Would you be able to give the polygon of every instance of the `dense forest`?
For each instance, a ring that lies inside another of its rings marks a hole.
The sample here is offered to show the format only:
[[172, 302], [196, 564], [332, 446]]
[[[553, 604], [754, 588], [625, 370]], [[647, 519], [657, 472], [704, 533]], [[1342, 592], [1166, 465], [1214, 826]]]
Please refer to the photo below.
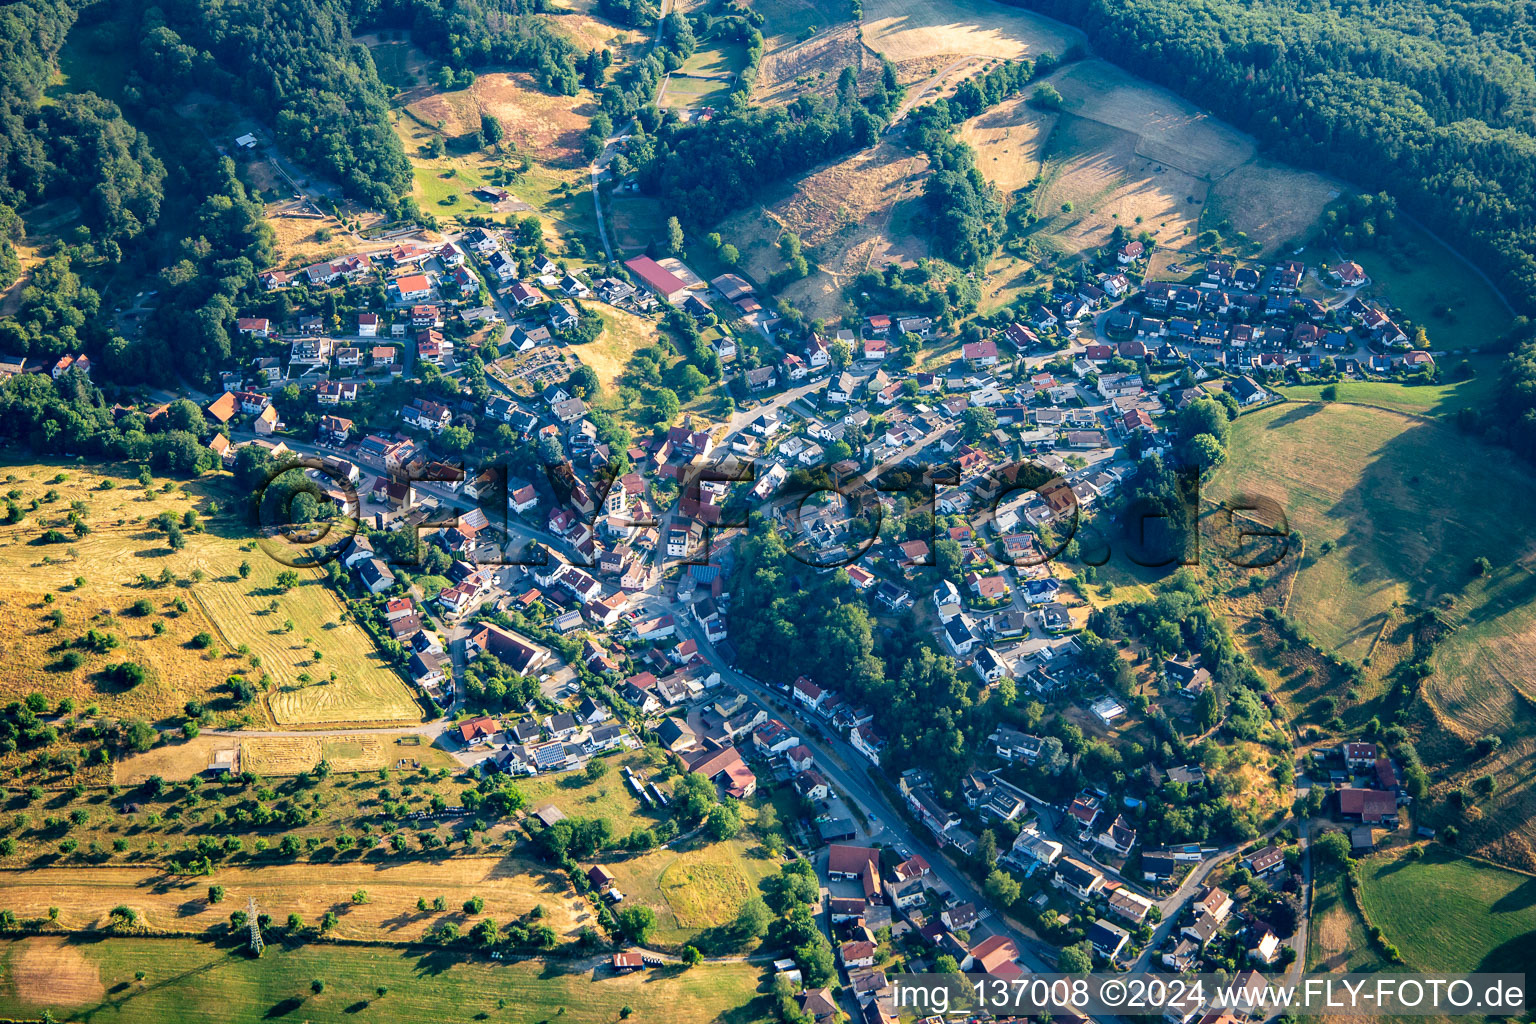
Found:
[[1529, 310], [1536, 302], [1536, 23], [1528, 3], [1489, 4], [1467, 0], [1395, 0], [1369, 5], [1333, 0], [1298, 6], [1273, 0], [1010, 0], [1083, 27], [1098, 53], [1193, 100], [1253, 133], [1270, 153], [1302, 165], [1318, 167], [1374, 189], [1387, 189], [1429, 225], [1444, 232], [1503, 280], [1513, 299]]
[[411, 186], [410, 166], [388, 120], [387, 95], [365, 47], [351, 41], [348, 6], [337, 0], [272, 0], [268, 2], [228, 4], [215, 0], [172, 0], [145, 14], [143, 37], [161, 57], [144, 74], [153, 84], [185, 94], [197, 88], [242, 101], [275, 126], [278, 142], [298, 161], [342, 183], [348, 193], [390, 211]]

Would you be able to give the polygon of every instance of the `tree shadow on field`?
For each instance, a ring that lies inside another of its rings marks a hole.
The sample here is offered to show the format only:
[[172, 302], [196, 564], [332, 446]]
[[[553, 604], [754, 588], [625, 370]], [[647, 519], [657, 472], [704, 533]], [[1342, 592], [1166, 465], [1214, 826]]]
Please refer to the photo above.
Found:
[[1477, 968], [1478, 972], [1497, 973], [1524, 973], [1529, 971], [1531, 965], [1536, 962], [1536, 929], [1511, 939], [1492, 950], [1482, 959]]
[[417, 957], [416, 974], [422, 977], [434, 977], [445, 973], [457, 964], [462, 962], [463, 957], [448, 950], [433, 950]]
[[[1511, 913], [1528, 909], [1536, 904], [1536, 878], [1527, 877], [1521, 885], [1496, 901], [1490, 909], [1492, 913]], [[1536, 955], [1524, 962], [1528, 964], [1536, 963]], [[1536, 932], [1532, 932], [1523, 937], [1529, 940]]]
[[1293, 425], [1321, 412], [1324, 406], [1318, 403], [1291, 403], [1287, 407], [1285, 412], [1266, 423], [1266, 429], [1274, 430]]

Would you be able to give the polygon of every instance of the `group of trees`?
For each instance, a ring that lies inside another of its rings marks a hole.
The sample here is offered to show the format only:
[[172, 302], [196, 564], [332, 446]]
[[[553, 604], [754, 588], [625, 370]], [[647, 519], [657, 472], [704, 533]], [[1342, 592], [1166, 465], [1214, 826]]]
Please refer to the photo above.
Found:
[[711, 224], [760, 195], [764, 190], [834, 157], [874, 143], [884, 126], [884, 120], [861, 104], [841, 95], [835, 104], [804, 95], [786, 106], [738, 111], [707, 121], [684, 125], [672, 120], [663, 121], [653, 134], [635, 135], [629, 146], [630, 158], [638, 169], [642, 186], [693, 225]]
[[1525, 307], [1536, 301], [1536, 79], [1532, 70], [1536, 41], [1531, 12], [1522, 7], [1475, 7], [1443, 0], [1408, 0], [1376, 5], [1324, 4], [1297, 18], [1294, 7], [1278, 2], [1240, 3], [1235, 0], [1088, 0], [1026, 0], [1025, 5], [1085, 28], [1097, 52], [1185, 95], [1262, 138], [1277, 156], [1350, 178], [1372, 189], [1385, 189], [1494, 269]]
[[923, 105], [910, 115], [913, 125], [909, 130], [916, 146], [928, 154], [934, 169], [925, 186], [924, 199], [930, 215], [929, 227], [940, 253], [959, 266], [972, 270], [986, 262], [1000, 243], [1004, 225], [1004, 198], [975, 165], [975, 151], [952, 132], [961, 122], [1022, 91], [1032, 79], [1055, 68], [1057, 61], [1051, 54], [1044, 54], [1036, 61], [1004, 61], [977, 78], [963, 81], [952, 97]]
[[552, 27], [551, 19], [540, 16], [549, 6], [542, 0], [460, 0], [448, 5], [425, 0], [382, 0], [350, 4], [353, 25], [378, 23], [409, 26], [414, 42], [460, 71], [491, 64], [510, 65], [532, 71], [544, 89], [564, 95], [575, 95], [580, 84], [578, 65], [582, 51]]
[[215, 458], [196, 433], [186, 427], [202, 421], [201, 411], [186, 399], [173, 403], [167, 414], [151, 423], [143, 413], [134, 412], [115, 418], [113, 408], [86, 376], [73, 371], [55, 380], [46, 375], [29, 374], [12, 377], [0, 384], [0, 436], [11, 438], [40, 453], [71, 453], [152, 464], [163, 470], [189, 475], [208, 467]]
[[968, 676], [959, 674], [953, 659], [935, 650], [916, 626], [877, 636], [873, 617], [848, 585], [845, 571], [819, 574], [790, 555], [777, 528], [755, 518], [752, 526], [740, 541], [729, 588], [736, 597], [730, 612], [732, 635], [744, 662], [760, 665], [771, 677], [788, 682], [801, 672], [819, 680], [834, 680], [849, 700], [875, 710], [877, 729], [890, 739], [892, 763], [928, 765], [937, 775], [958, 781], [982, 724], [977, 712], [975, 687]]

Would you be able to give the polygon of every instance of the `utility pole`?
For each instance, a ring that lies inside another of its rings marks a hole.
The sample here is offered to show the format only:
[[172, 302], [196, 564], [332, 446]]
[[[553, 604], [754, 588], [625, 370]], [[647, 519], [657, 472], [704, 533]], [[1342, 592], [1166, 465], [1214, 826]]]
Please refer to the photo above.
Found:
[[248, 906], [249, 948], [252, 955], [259, 958], [262, 954], [264, 949], [264, 941], [262, 937], [258, 921], [257, 906], [253, 896], [248, 898]]

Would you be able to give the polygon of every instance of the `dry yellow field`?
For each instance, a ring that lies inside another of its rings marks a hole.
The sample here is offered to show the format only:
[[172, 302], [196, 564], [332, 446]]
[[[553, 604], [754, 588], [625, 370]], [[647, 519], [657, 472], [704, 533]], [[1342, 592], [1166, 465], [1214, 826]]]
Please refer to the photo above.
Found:
[[1170, 166], [1158, 165], [1137, 154], [1137, 136], [1099, 122], [1071, 115], [1060, 115], [1045, 145], [1041, 187], [1033, 205], [1040, 220], [1034, 230], [1040, 240], [1070, 254], [1102, 244], [1117, 224], [1133, 232], [1146, 231], [1167, 245], [1194, 235], [1206, 189], [1205, 183]]
[[428, 744], [412, 734], [373, 734], [308, 738], [292, 737], [253, 737], [240, 739], [240, 769], [262, 775], [292, 775], [312, 769], [322, 760], [328, 761], [336, 772], [366, 772], [395, 767], [401, 759], [413, 760], [425, 767], [454, 767], [458, 764], [444, 751]]
[[863, 36], [867, 46], [897, 62], [932, 58], [936, 64], [948, 59], [974, 55], [1014, 59], [1049, 52], [1059, 55], [1084, 40], [1082, 34], [1068, 26], [1018, 8], [980, 0], [872, 0], [863, 5]]
[[654, 322], [624, 311], [594, 304], [591, 308], [598, 312], [605, 325], [601, 335], [591, 343], [572, 346], [572, 352], [597, 373], [606, 393], [615, 394], [617, 386], [616, 382], [625, 370], [632, 355], [637, 349], [652, 345], [658, 340], [659, 334]]
[[[493, 72], [479, 75], [468, 89], [441, 92], [432, 87], [422, 87], [409, 94], [408, 109], [429, 124], [438, 124], [450, 139], [480, 130], [480, 115], [487, 112], [500, 120], [509, 144], [540, 162], [554, 166], [573, 166], [581, 162], [581, 137], [596, 110], [591, 94], [584, 91], [576, 96], [556, 96], [539, 89], [529, 74], [521, 72]], [[583, 16], [571, 15], [560, 18], [560, 23], [574, 23]]]
[[[0, 571], [13, 590], [0, 594], [9, 621], [6, 693], [24, 693], [31, 689], [98, 704], [105, 713], [156, 718], [178, 715], [187, 699], [208, 700], [229, 674], [271, 675], [273, 688], [266, 696], [276, 722], [288, 724], [420, 721], [420, 710], [407, 687], [359, 627], [343, 619], [341, 602], [316, 570], [300, 570], [301, 584], [284, 593], [275, 584], [282, 567], [244, 536], [247, 528], [226, 511], [209, 520], [211, 501], [228, 510], [234, 503], [221, 475], [164, 490], [144, 491], [122, 466], [30, 465], [9, 468], [6, 488], [21, 493], [23, 503], [57, 489], [59, 497], [30, 512], [20, 523], [0, 527]], [[114, 634], [120, 644], [109, 652], [85, 655], [83, 667], [70, 671], [49, 669], [58, 657], [48, 647], [81, 635], [89, 627]], [[191, 510], [204, 517], [207, 533], [185, 533], [185, 548], [174, 552], [150, 521], [164, 511], [180, 516]], [[151, 679], [128, 693], [114, 692], [98, 675], [106, 663], [137, 660], [149, 670]], [[66, 530], [71, 501], [84, 501], [89, 534], [57, 544], [34, 544], [47, 528]], [[38, 634], [43, 616], [56, 608], [65, 619], [55, 634]], [[210, 649], [193, 648], [188, 641], [204, 632], [215, 640]], [[128, 609], [143, 598], [154, 608], [142, 618]], [[259, 702], [246, 710], [259, 720], [265, 719]], [[250, 563], [249, 578], [239, 576], [241, 562]], [[164, 622], [164, 635], [154, 636], [153, 623]], [[159, 583], [162, 571], [171, 574], [171, 583]]]
[[239, 751], [241, 740], [235, 737], [204, 734], [192, 740], [164, 743], [142, 753], [130, 753], [113, 764], [113, 783], [124, 786], [137, 785], [152, 776], [158, 776], [168, 781], [184, 781], [207, 770], [215, 751], [231, 750]]
[[926, 157], [885, 142], [812, 172], [793, 183], [765, 206], [751, 207], [722, 221], [717, 230], [740, 249], [743, 266], [760, 281], [785, 267], [776, 247], [781, 233], [792, 232], [800, 237], [816, 270], [807, 278], [782, 287], [779, 294], [809, 314], [830, 318], [842, 313], [841, 287], [863, 270], [893, 262], [907, 267], [929, 254], [927, 244], [913, 226], [929, 164]]
[[1230, 221], [1233, 231], [1245, 233], [1256, 247], [1255, 254], [1269, 254], [1286, 243], [1306, 238], [1329, 202], [1339, 196], [1339, 185], [1320, 175], [1255, 158], [1216, 180], [1210, 187], [1202, 227], [1217, 227], [1224, 221]]
[[852, 67], [859, 73], [861, 87], [868, 84], [879, 71], [879, 62], [871, 59], [868, 50], [860, 40], [857, 26], [850, 23], [801, 41], [793, 42], [765, 52], [753, 90], [753, 104], [768, 105], [788, 102], [801, 95], [813, 94], [826, 96], [834, 93], [838, 76], [843, 68]]
[[[329, 910], [340, 919], [334, 934], [344, 939], [396, 941], [416, 939], [441, 922], [451, 920], [465, 928], [474, 922], [461, 911], [464, 901], [477, 894], [485, 901], [484, 915], [504, 923], [542, 905], [545, 922], [565, 939], [589, 922], [590, 908], [571, 891], [568, 881], [534, 864], [514, 858], [454, 857], [443, 861], [359, 862], [221, 868], [209, 876], [179, 878], [144, 866], [0, 871], [0, 904], [22, 919], [46, 918], [49, 907], [60, 907], [59, 925], [69, 930], [105, 926], [110, 909], [122, 903], [138, 911], [143, 925], [150, 932], [199, 932], [226, 921], [229, 914], [254, 897], [261, 911], [280, 921], [296, 911], [312, 926]], [[430, 902], [443, 895], [450, 909], [442, 912], [416, 910], [418, 897]], [[227, 895], [219, 905], [207, 902], [208, 886], [223, 885]], [[352, 895], [359, 890], [367, 891], [368, 902], [354, 905]]]
[[962, 123], [959, 137], [976, 150], [976, 164], [989, 180], [1005, 193], [1011, 193], [1028, 184], [1041, 172], [1044, 145], [1056, 123], [1056, 116], [1029, 106], [1027, 94], [1006, 101]]
[[1248, 161], [1256, 151], [1250, 139], [1203, 110], [1102, 60], [1075, 63], [1052, 77], [1052, 81], [1065, 100], [1065, 110], [1137, 136], [1136, 153], [1150, 161], [1210, 181]]

